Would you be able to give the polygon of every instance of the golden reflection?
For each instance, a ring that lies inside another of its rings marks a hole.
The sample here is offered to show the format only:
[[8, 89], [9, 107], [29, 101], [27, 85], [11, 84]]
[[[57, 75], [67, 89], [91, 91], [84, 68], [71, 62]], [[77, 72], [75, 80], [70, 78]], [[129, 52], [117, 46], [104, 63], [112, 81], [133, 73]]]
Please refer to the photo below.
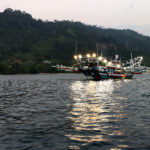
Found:
[[[86, 81], [88, 82], [78, 81], [74, 82], [71, 86], [71, 96], [73, 99], [73, 107], [71, 111], [70, 112], [70, 118], [74, 124], [72, 125], [77, 133], [78, 134], [67, 134], [66, 136], [73, 140], [84, 142], [88, 142], [87, 143], [95, 141], [109, 141], [100, 133], [102, 132], [105, 134], [107, 128], [112, 128], [111, 125], [106, 125], [104, 124], [113, 120], [115, 122], [119, 121], [112, 118], [117, 117], [121, 118], [122, 116], [113, 115], [111, 112], [115, 111], [117, 112], [114, 108], [112, 102], [111, 104], [114, 89], [114, 85], [113, 80], [106, 80], [104, 81], [97, 82], [93, 81]], [[80, 131], [94, 131], [97, 133], [92, 135], [84, 134], [79, 134]], [[107, 133], [110, 134], [122, 135], [121, 131], [116, 131], [115, 129], [114, 133]], [[107, 105], [109, 106], [107, 109]]]
[[[70, 140], [76, 141], [83, 142], [83, 144], [97, 141], [97, 142], [104, 141], [111, 141], [109, 140], [111, 139], [107, 137], [113, 135], [120, 136], [124, 134], [123, 131], [114, 123], [116, 122], [127, 117], [124, 113], [120, 112], [123, 107], [122, 105], [113, 99], [114, 95], [114, 90], [118, 84], [118, 87], [116, 88], [120, 88], [120, 84], [117, 82], [113, 80], [106, 80], [98, 82], [92, 81], [77, 81], [73, 82], [70, 86], [71, 92], [71, 97], [73, 100], [72, 109], [69, 113], [69, 117], [72, 121], [72, 126], [74, 130], [74, 132], [66, 135]], [[121, 101], [122, 100], [126, 99], [120, 96], [120, 97]], [[74, 147], [74, 149], [79, 149], [78, 145], [77, 147]], [[71, 145], [69, 146], [73, 148]], [[115, 149], [118, 150], [120, 149]]]
[[122, 148], [128, 148], [130, 146], [126, 145], [118, 145]]
[[68, 147], [72, 150], [80, 150], [80, 147], [75, 145], [73, 145]]
[[[73, 140], [81, 142], [91, 142], [98, 141], [102, 141], [101, 139], [103, 138], [101, 135], [97, 135], [93, 137], [95, 138], [93, 138], [90, 136], [86, 136], [86, 139], [85, 136], [78, 135], [74, 136], [70, 135], [65, 135], [69, 137], [70, 137], [71, 140]], [[105, 141], [107, 140], [103, 139], [103, 141]]]
[[114, 148], [109, 149], [112, 150], [120, 150], [122, 149]]
[[[74, 99], [75, 100], [84, 98], [88, 99], [87, 98], [97, 99], [97, 97], [103, 98], [103, 97], [105, 98], [112, 94], [114, 89], [113, 82], [113, 80], [107, 80], [99, 82], [92, 81], [86, 82], [78, 81], [73, 83], [71, 87], [71, 89], [74, 95], [77, 95], [73, 97]], [[86, 97], [89, 96], [91, 97]], [[81, 97], [78, 97], [79, 96]]]

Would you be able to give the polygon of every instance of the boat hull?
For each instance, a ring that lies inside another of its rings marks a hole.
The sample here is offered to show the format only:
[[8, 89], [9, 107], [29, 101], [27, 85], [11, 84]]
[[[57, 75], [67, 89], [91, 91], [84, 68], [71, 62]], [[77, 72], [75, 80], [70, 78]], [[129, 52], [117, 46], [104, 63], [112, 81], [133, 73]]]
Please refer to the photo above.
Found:
[[132, 72], [132, 74], [142, 74], [142, 72]]
[[82, 71], [83, 73], [86, 77], [91, 77], [95, 80], [112, 79], [131, 79], [133, 76], [133, 74], [123, 73], [114, 73], [102, 72], [98, 70], [84, 70]]
[[107, 73], [99, 72], [97, 73], [95, 73], [90, 76], [92, 76], [94, 80], [100, 80], [109, 79], [109, 77]]
[[109, 74], [109, 77], [115, 79], [131, 79], [133, 76], [133, 74], [118, 74], [113, 73]]
[[90, 76], [91, 77], [95, 80], [109, 79], [108, 73], [97, 71], [99, 70], [84, 70], [82, 71], [85, 76], [88, 77]]

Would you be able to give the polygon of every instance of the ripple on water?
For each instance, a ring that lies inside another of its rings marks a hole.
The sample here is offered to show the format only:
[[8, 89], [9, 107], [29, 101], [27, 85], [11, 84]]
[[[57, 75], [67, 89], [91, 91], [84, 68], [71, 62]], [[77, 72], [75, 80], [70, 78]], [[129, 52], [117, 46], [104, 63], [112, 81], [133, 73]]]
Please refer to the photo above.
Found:
[[14, 150], [18, 149], [39, 150], [43, 149], [45, 150], [50, 149], [54, 150], [67, 149], [81, 150], [84, 149], [88, 150], [95, 149], [149, 149], [150, 147], [149, 141], [150, 137], [149, 133], [150, 129], [150, 111], [149, 94], [150, 82], [148, 82], [150, 78], [148, 74], [136, 77], [132, 80], [110, 80], [94, 82], [96, 81], [87, 81], [82, 78], [80, 74], [54, 74], [49, 75], [28, 75], [0, 76], [0, 146], [2, 150], [9, 149]]

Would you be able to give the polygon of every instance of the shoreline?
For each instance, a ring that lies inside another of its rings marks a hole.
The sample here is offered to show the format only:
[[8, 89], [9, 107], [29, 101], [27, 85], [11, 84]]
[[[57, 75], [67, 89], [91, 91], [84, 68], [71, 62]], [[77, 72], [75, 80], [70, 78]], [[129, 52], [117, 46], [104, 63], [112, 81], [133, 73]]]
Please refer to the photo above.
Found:
[[72, 74], [70, 73], [75, 74], [79, 74], [81, 72], [52, 72], [50, 73], [23, 73], [9, 74], [0, 74], [1, 75], [40, 75], [53, 74], [61, 74], [59, 73], [68, 74]]

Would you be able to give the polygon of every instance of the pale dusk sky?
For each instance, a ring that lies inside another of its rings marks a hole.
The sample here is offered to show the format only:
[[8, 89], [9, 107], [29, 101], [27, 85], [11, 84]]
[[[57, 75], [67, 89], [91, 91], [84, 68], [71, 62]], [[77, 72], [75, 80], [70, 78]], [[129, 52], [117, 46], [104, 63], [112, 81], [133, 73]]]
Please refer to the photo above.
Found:
[[52, 21], [55, 20], [70, 20], [84, 22], [82, 23], [93, 25], [102, 26], [106, 28], [114, 28], [125, 29], [129, 28], [137, 31], [145, 35], [149, 35], [150, 37], [150, 0], [0, 0], [0, 12], [4, 11], [7, 8], [18, 9], [22, 11], [25, 11], [33, 16], [33, 18]]

